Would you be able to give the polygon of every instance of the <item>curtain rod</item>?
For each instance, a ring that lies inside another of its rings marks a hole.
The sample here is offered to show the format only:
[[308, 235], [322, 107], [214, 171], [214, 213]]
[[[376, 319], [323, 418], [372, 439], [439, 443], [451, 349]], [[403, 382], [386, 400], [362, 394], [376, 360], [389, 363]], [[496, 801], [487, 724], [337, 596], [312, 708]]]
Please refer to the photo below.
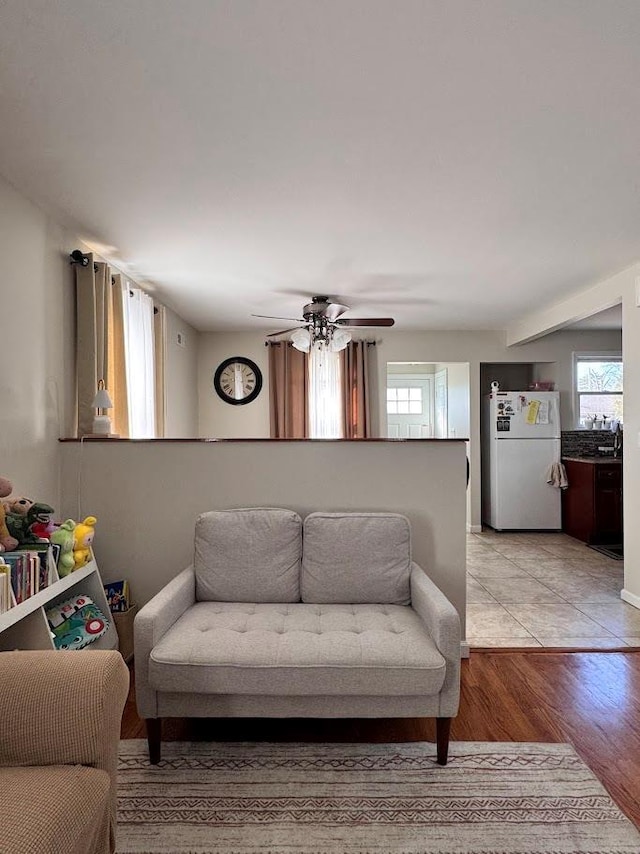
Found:
[[[83, 253], [80, 249], [76, 249], [71, 252], [69, 256], [71, 265], [79, 264], [83, 267], [87, 267], [90, 262], [90, 255]], [[98, 271], [98, 266], [95, 262], [93, 266], [94, 270], [94, 274]]]

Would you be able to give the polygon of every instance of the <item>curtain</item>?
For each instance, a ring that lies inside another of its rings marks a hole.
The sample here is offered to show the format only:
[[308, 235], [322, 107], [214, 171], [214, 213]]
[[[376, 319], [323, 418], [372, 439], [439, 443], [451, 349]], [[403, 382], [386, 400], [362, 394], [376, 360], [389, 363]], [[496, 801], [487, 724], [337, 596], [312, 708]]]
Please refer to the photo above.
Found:
[[270, 438], [306, 438], [308, 434], [307, 410], [308, 382], [307, 354], [296, 350], [289, 341], [268, 342], [269, 352]]
[[314, 438], [344, 438], [344, 429], [341, 361], [340, 352], [332, 352], [325, 347], [313, 346], [309, 354], [309, 437]]
[[99, 380], [103, 380], [114, 405], [109, 414], [112, 420], [112, 432], [126, 437], [128, 433], [128, 421], [123, 319], [120, 277], [111, 275], [110, 267], [103, 262], [94, 262], [93, 255], [89, 253], [87, 266], [75, 265], [76, 295], [76, 435], [81, 437], [92, 433], [95, 411], [92, 405], [96, 393]]
[[76, 407], [77, 435], [81, 437], [91, 433], [95, 412], [92, 405], [97, 389], [98, 376], [97, 355], [98, 346], [97, 335], [95, 265], [91, 253], [87, 267], [74, 265], [76, 284]]
[[124, 311], [125, 347], [128, 384], [129, 433], [131, 438], [155, 438], [156, 434], [154, 340], [154, 324], [153, 299], [142, 290], [129, 285], [128, 296], [123, 297]]
[[125, 344], [124, 309], [124, 299], [128, 290], [120, 274], [111, 276], [110, 327], [111, 332], [108, 343], [108, 380], [104, 380], [114, 406], [110, 413], [112, 421], [112, 432], [123, 438], [129, 438], [128, 386], [127, 379]]
[[165, 436], [166, 411], [165, 378], [166, 348], [166, 314], [164, 306], [155, 304], [154, 309], [155, 375], [155, 409], [156, 437], [161, 438]]
[[351, 341], [344, 350], [340, 352], [342, 368], [343, 416], [344, 438], [351, 439], [367, 438], [371, 436], [371, 388], [370, 381], [369, 348], [375, 343], [364, 341]]

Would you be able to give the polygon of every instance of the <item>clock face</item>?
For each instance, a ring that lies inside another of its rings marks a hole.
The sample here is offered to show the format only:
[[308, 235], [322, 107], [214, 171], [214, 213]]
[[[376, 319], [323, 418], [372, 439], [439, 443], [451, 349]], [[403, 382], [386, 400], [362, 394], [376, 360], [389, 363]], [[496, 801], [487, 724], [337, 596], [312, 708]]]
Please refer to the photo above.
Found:
[[262, 376], [259, 367], [249, 359], [242, 357], [231, 357], [220, 364], [215, 372], [214, 381], [214, 387], [218, 395], [226, 402], [232, 405], [241, 405], [253, 402], [260, 392], [262, 387]]

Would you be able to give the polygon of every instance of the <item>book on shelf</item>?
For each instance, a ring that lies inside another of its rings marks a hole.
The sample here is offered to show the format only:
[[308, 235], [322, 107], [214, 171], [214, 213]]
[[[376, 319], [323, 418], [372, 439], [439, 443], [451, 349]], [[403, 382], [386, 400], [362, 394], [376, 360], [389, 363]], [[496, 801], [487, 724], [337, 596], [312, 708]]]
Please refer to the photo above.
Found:
[[130, 601], [129, 584], [128, 580], [114, 581], [104, 585], [105, 593], [110, 610], [113, 613], [126, 612], [130, 606]]
[[57, 571], [53, 547], [47, 543], [36, 543], [25, 548], [3, 553], [2, 557], [4, 564], [8, 565], [10, 585], [14, 599], [14, 604], [19, 604], [47, 587], [59, 578]]
[[0, 614], [4, 613], [16, 604], [11, 583], [11, 567], [5, 563], [0, 554]]

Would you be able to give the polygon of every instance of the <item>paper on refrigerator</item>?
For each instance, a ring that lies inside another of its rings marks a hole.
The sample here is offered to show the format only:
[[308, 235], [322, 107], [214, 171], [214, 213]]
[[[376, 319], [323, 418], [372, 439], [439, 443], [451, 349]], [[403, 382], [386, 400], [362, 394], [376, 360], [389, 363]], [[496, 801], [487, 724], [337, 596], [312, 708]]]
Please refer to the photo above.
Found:
[[540, 401], [536, 400], [530, 400], [528, 405], [526, 417], [526, 423], [530, 425], [535, 425], [537, 422], [540, 405]]
[[539, 401], [539, 408], [538, 412], [537, 423], [542, 424], [549, 424], [549, 401]]

